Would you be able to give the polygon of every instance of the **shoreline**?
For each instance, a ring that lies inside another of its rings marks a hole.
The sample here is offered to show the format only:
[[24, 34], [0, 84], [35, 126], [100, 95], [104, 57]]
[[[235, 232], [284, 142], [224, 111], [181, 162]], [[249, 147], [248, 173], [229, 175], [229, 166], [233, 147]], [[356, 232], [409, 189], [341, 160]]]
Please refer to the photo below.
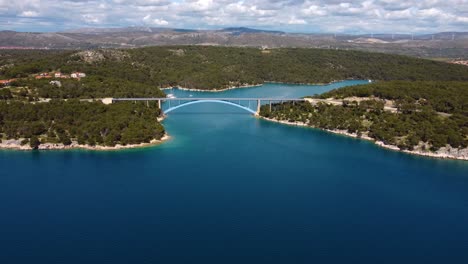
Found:
[[[459, 160], [468, 161], [468, 148], [462, 149], [456, 149], [449, 147], [444, 147], [435, 152], [428, 151], [414, 150], [400, 150], [397, 146], [393, 145], [388, 145], [382, 142], [383, 141], [378, 141], [366, 135], [358, 136], [354, 133], [350, 133], [344, 130], [332, 130], [319, 128], [308, 125], [302, 122], [292, 122], [263, 117], [259, 115], [259, 118], [268, 121], [282, 124], [286, 125], [304, 127], [310, 128], [317, 129], [331, 133], [354, 138], [359, 139], [370, 141], [379, 147], [408, 154], [413, 155], [423, 156], [432, 158], [445, 159]], [[444, 154], [442, 149], [445, 149], [447, 151], [453, 150], [457, 152], [463, 151], [464, 153], [457, 155], [445, 152]]]
[[[96, 151], [113, 151], [133, 149], [139, 148], [143, 148], [155, 146], [163, 143], [171, 138], [167, 133], [160, 139], [154, 139], [147, 143], [133, 144], [125, 145], [117, 144], [114, 146], [105, 146], [99, 145], [91, 146], [87, 144], [81, 145], [76, 142], [72, 142], [72, 144], [66, 146], [61, 143], [46, 143], [39, 145], [38, 150], [71, 150], [78, 149]], [[34, 150], [28, 144], [24, 145], [21, 145], [17, 142], [21, 142], [21, 139], [17, 140], [4, 140], [0, 145], [0, 150], [7, 150], [30, 151]]]
[[[264, 83], [276, 84], [280, 84], [297, 85], [302, 85], [319, 86], [323, 86], [330, 85], [336, 83], [347, 81], [367, 81], [364, 79], [343, 79], [341, 80], [334, 80], [327, 83], [292, 83], [288, 82], [270, 81], [264, 81]], [[368, 79], [368, 83], [370, 83]], [[373, 82], [372, 79], [371, 82]]]
[[264, 84], [244, 84], [246, 85], [236, 86], [231, 86], [226, 88], [220, 89], [214, 89], [210, 90], [198, 89], [188, 88], [180, 86], [179, 86], [160, 88], [160, 90], [166, 90], [177, 89], [186, 91], [203, 92], [211, 92], [215, 93], [218, 92], [222, 92], [230, 90], [246, 88], [250, 88], [262, 86]]
[[246, 88], [250, 88], [263, 86], [265, 84], [277, 84], [298, 85], [307, 85], [324, 86], [345, 81], [357, 81], [360, 79], [344, 79], [342, 80], [334, 80], [330, 82], [326, 83], [292, 83], [286, 82], [266, 81], [262, 82], [264, 83], [258, 84], [246, 84], [239, 86], [230, 86], [226, 88], [218, 89], [214, 89], [208, 90], [202, 89], [188, 88], [180, 86], [178, 86], [159, 88], [162, 90], [166, 90], [177, 89], [186, 91], [203, 92], [211, 92], [215, 93], [218, 92], [222, 92], [230, 90]]

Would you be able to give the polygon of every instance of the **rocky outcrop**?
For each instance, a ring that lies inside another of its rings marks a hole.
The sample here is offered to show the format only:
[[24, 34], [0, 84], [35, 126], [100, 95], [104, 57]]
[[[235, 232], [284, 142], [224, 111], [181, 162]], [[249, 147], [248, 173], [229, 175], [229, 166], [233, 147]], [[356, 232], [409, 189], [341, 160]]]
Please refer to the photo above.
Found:
[[87, 51], [83, 51], [73, 54], [72, 57], [79, 57], [80, 59], [81, 60], [87, 63], [94, 63], [102, 61], [105, 59], [104, 55], [100, 52], [96, 50], [85, 50]]
[[[39, 145], [38, 150], [62, 150], [75, 149], [98, 150], [104, 150], [102, 151], [111, 150], [118, 150], [136, 148], [146, 147], [156, 145], [171, 138], [167, 134], [158, 140], [154, 139], [148, 143], [132, 144], [126, 145], [122, 145], [118, 144], [114, 146], [103, 146], [97, 145], [93, 146], [85, 144], [84, 145], [78, 144], [75, 140], [69, 145], [65, 145], [61, 143], [44, 143]], [[23, 150], [34, 150], [27, 144], [22, 145], [21, 143], [24, 139], [11, 139], [7, 140], [3, 140], [0, 144], [0, 149]]]
[[[366, 134], [360, 135], [359, 136], [355, 133], [350, 133], [345, 130], [332, 130], [317, 128], [329, 132], [336, 134], [373, 141], [377, 145], [384, 148], [402, 152], [410, 154], [430, 157], [437, 158], [449, 159], [464, 160], [468, 160], [468, 148], [458, 149], [460, 148], [454, 148], [449, 145], [441, 148], [436, 151], [429, 150], [430, 146], [426, 143], [420, 142], [420, 144], [413, 149], [415, 150], [402, 150], [398, 147], [394, 145], [388, 145], [381, 141], [377, 141]], [[305, 127], [312, 127], [305, 123], [301, 122], [291, 122], [284, 120], [280, 120], [262, 117], [261, 118], [266, 120], [288, 125], [300, 126]]]
[[90, 64], [97, 63], [98, 63], [106, 59], [121, 61], [125, 59], [130, 57], [130, 56], [127, 52], [118, 50], [113, 50], [107, 49], [105, 50], [87, 50], [79, 52], [76, 53], [71, 56], [74, 57], [79, 57], [80, 60]]

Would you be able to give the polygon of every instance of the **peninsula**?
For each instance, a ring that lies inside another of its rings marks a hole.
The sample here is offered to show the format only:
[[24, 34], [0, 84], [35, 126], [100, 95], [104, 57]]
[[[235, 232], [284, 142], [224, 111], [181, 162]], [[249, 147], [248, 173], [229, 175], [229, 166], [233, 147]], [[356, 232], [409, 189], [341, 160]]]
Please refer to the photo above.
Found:
[[341, 88], [311, 98], [307, 98], [308, 102], [293, 103], [287, 102], [270, 106], [266, 105], [261, 107], [260, 115], [268, 120], [288, 124], [313, 127], [344, 135], [371, 140], [380, 146], [413, 154], [442, 158], [468, 160], [468, 82], [423, 82], [392, 81]]

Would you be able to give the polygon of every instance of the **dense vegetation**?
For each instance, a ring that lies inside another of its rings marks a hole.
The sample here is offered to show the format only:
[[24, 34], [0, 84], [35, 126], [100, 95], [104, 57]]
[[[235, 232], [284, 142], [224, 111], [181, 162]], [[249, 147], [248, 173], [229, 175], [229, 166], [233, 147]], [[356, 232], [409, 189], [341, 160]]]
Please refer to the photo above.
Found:
[[456, 148], [460, 147], [464, 148], [468, 146], [468, 141], [466, 138], [468, 134], [468, 124], [466, 116], [456, 115], [449, 118], [442, 117], [433, 112], [425, 110], [424, 111], [401, 114], [390, 113], [383, 110], [383, 102], [368, 100], [370, 101], [363, 101], [358, 104], [350, 104], [345, 107], [329, 105], [322, 103], [316, 106], [312, 106], [309, 102], [292, 104], [291, 103], [273, 104], [271, 113], [268, 106], [262, 106], [261, 111], [261, 115], [265, 117], [294, 122], [304, 122], [314, 127], [331, 130], [346, 130], [350, 133], [355, 133], [359, 135], [366, 133], [372, 138], [382, 141], [386, 144], [395, 145], [403, 149], [412, 149], [419, 144], [420, 141], [429, 143], [431, 150], [436, 150], [448, 144]]
[[[252, 84], [273, 81], [297, 83], [327, 83], [334, 80], [351, 79], [398, 80], [449, 80], [468, 81], [468, 67], [402, 56], [354, 51], [311, 49], [282, 49], [262, 50], [254, 48], [240, 48], [185, 46], [175, 47], [154, 47], [124, 50], [99, 50], [88, 54], [70, 52], [38, 54], [36, 59], [31, 55], [19, 62], [15, 62], [14, 58], [5, 51], [0, 61], [3, 65], [0, 70], [0, 75], [5, 78], [26, 77], [30, 74], [46, 71], [61, 70], [64, 74], [76, 70], [85, 72], [90, 76], [95, 76], [106, 82], [108, 78], [121, 81], [126, 84], [136, 83], [156, 87], [179, 86], [202, 89], [214, 89], [245, 84]], [[106, 92], [98, 91], [105, 96], [112, 97], [114, 91], [108, 90]], [[93, 92], [89, 92], [94, 98], [99, 96]], [[138, 95], [147, 95], [138, 91]]]
[[[41, 98], [64, 99], [118, 97], [163, 97], [164, 93], [158, 88], [177, 86], [201, 89], [214, 89], [273, 81], [296, 83], [327, 83], [335, 80], [350, 79], [368, 79], [379, 80], [373, 84], [350, 87], [329, 92], [318, 97], [373, 97], [377, 99], [360, 102], [345, 102], [343, 106], [299, 104], [274, 104], [270, 113], [269, 107], [262, 107], [262, 116], [286, 120], [306, 122], [313, 126], [329, 129], [343, 129], [360, 134], [365, 133], [376, 139], [408, 149], [414, 148], [420, 141], [428, 143], [433, 150], [449, 144], [455, 147], [466, 147], [468, 131], [468, 67], [402, 56], [354, 51], [310, 49], [281, 49], [263, 50], [255, 48], [237, 48], [190, 46], [172, 46], [122, 50], [66, 51], [0, 51], [0, 79], [16, 78], [9, 88], [0, 88], [0, 131], [4, 138], [28, 138], [33, 146], [40, 142], [61, 142], [69, 145], [72, 139], [82, 143], [105, 145], [128, 144], [146, 142], [153, 138], [160, 138], [164, 131], [162, 127], [155, 119], [160, 110], [154, 106], [146, 109], [143, 105], [121, 104], [106, 106], [99, 103], [82, 103], [75, 101], [28, 104], [25, 101], [36, 101]], [[74, 71], [86, 72], [87, 77], [79, 79], [34, 79], [38, 73], [56, 71], [68, 74]], [[382, 99], [393, 100], [400, 113], [384, 112]], [[51, 83], [51, 80], [59, 80], [61, 84]]]
[[[63, 63], [67, 63], [62, 58], [66, 58], [74, 53], [70, 51], [50, 50], [0, 50], [0, 72], [7, 75], [5, 77], [11, 78], [20, 76], [25, 77], [29, 74], [35, 73], [56, 67]], [[46, 66], [50, 64], [50, 68]]]
[[[360, 135], [365, 134], [375, 139], [391, 145], [395, 145], [402, 149], [407, 149], [411, 150], [423, 142], [433, 151], [445, 146], [448, 144], [455, 148], [466, 148], [468, 144], [468, 83], [431, 83], [391, 82], [389, 83], [379, 83], [367, 86], [361, 86], [349, 87], [332, 91], [318, 97], [327, 98], [331, 96], [341, 98], [356, 96], [367, 97], [372, 96], [376, 99], [357, 102], [344, 101], [342, 106], [336, 106], [320, 103], [315, 106], [307, 102], [301, 103], [295, 103], [273, 104], [270, 112], [269, 106], [262, 106], [261, 115], [265, 117], [294, 122], [303, 122], [315, 127], [332, 130], [343, 130]], [[384, 110], [384, 103], [383, 98], [397, 100], [398, 113], [392, 113]], [[436, 111], [441, 111], [449, 114], [442, 115]]]
[[415, 106], [427, 106], [434, 110], [439, 112], [452, 113], [458, 112], [468, 115], [468, 82], [438, 82], [418, 81], [414, 82], [400, 81], [392, 81], [390, 82], [382, 82], [365, 85], [350, 86], [330, 91], [315, 97], [318, 98], [328, 98], [332, 97], [336, 98], [357, 97], [367, 97], [374, 96], [382, 99], [395, 100], [401, 103], [405, 103]]
[[[165, 97], [165, 95], [159, 88], [143, 83], [134, 82], [111, 77], [106, 78], [91, 76], [80, 80], [72, 79], [60, 79], [60, 87], [50, 83], [51, 79], [20, 79], [11, 83], [13, 94], [20, 98], [26, 96], [34, 98], [50, 98], [57, 99], [80, 98], [99, 98], [112, 97], [116, 98], [121, 97]], [[25, 93], [20, 93], [25, 90], [20, 87], [32, 87], [35, 89], [30, 89]], [[1, 92], [0, 94], [0, 100], [2, 97]]]
[[160, 113], [159, 109], [154, 105], [147, 107], [143, 104], [121, 103], [106, 105], [99, 103], [80, 102], [76, 100], [69, 101], [52, 101], [48, 103], [38, 103], [34, 104], [19, 102], [0, 102], [0, 135], [5, 139], [13, 139], [26, 138], [26, 143], [30, 143], [34, 149], [41, 143], [62, 143], [69, 146], [73, 140], [80, 144], [113, 146], [117, 144], [135, 144], [149, 142], [153, 139], [160, 139], [164, 134], [164, 129], [157, 119]]

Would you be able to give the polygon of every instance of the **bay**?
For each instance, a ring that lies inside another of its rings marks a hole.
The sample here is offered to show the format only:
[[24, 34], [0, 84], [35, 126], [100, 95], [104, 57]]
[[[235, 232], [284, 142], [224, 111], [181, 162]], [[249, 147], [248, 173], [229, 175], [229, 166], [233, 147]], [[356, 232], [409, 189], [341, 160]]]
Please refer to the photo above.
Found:
[[[154, 147], [114, 152], [97, 152], [80, 150], [39, 152], [0, 151], [0, 263], [313, 263], [466, 263], [468, 258], [468, 164], [464, 161], [442, 160], [409, 155], [380, 148], [369, 142], [328, 133], [319, 130], [287, 126], [258, 119], [241, 109], [221, 104], [207, 103], [184, 107], [170, 113], [163, 123], [171, 137], [169, 141]], [[309, 95], [348, 85], [366, 83], [362, 81], [346, 81], [324, 86], [274, 84], [215, 93], [174, 90], [165, 91], [179, 97], [267, 97], [288, 98]]]

